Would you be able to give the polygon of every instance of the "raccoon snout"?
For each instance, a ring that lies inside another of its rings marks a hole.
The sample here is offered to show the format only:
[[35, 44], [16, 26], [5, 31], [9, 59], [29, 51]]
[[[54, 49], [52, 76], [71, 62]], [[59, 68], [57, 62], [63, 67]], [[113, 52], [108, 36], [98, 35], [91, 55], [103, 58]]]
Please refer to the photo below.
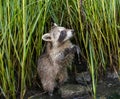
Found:
[[74, 29], [71, 30], [72, 34], [74, 34]]
[[73, 37], [75, 34], [74, 29], [71, 29], [71, 33]]

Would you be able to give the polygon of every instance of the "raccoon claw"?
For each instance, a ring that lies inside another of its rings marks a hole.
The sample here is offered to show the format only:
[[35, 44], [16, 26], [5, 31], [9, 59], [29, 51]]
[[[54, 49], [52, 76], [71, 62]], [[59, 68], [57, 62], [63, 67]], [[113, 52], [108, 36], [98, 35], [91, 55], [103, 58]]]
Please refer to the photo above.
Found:
[[80, 50], [79, 46], [76, 46], [77, 54], [81, 53], [80, 52]]

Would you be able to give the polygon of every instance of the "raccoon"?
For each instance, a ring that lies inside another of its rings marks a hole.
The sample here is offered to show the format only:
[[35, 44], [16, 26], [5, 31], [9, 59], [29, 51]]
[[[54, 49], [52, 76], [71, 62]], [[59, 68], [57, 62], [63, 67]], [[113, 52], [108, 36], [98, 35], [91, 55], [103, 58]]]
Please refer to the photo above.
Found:
[[74, 30], [72, 29], [66, 29], [65, 27], [61, 27], [56, 24], [54, 24], [54, 25], [51, 29], [49, 33], [44, 34], [42, 37], [43, 40], [47, 42], [47, 51], [39, 57], [37, 67], [37, 71], [42, 83], [43, 89], [51, 95], [53, 94], [54, 88], [55, 88], [62, 85], [66, 80], [67, 82], [68, 76], [67, 71], [67, 67], [71, 65], [74, 57], [74, 53], [78, 50], [79, 50], [79, 47], [71, 43], [70, 38], [72, 38], [74, 34]]

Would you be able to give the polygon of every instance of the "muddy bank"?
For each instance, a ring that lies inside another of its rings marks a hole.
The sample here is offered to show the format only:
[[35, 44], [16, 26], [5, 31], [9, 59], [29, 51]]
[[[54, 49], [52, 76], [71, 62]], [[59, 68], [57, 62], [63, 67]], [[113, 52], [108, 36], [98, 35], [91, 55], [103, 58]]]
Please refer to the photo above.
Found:
[[[67, 83], [62, 86], [61, 87], [60, 89], [56, 90], [55, 91], [53, 96], [49, 96], [48, 94], [43, 92], [38, 89], [30, 90], [27, 91], [25, 99], [53, 99], [93, 99], [92, 96], [92, 86], [90, 82], [89, 74], [87, 73], [83, 73], [81, 77], [81, 73], [77, 78], [78, 82], [76, 83]], [[113, 74], [109, 74], [112, 76], [107, 75], [104, 79], [98, 81], [97, 88], [97, 99], [120, 99], [120, 80]], [[78, 83], [81, 82], [83, 83]], [[83, 79], [84, 78], [86, 79]], [[84, 83], [86, 84], [83, 84]]]

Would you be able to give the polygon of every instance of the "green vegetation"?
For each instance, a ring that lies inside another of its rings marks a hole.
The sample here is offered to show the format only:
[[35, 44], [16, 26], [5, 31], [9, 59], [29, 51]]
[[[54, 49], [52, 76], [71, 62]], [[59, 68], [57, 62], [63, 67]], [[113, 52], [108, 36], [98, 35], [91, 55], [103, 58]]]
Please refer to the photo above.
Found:
[[8, 99], [10, 98], [15, 99], [16, 95], [20, 93], [20, 98], [23, 99], [27, 87], [32, 85], [34, 76], [36, 75], [36, 62], [39, 56], [43, 49], [44, 45], [42, 43], [41, 37], [43, 33], [48, 32], [51, 26], [51, 21], [53, 21], [60, 25], [65, 26], [69, 28], [74, 28], [78, 37], [79, 41], [76, 41], [79, 45], [81, 49], [82, 55], [87, 61], [92, 78], [93, 91], [94, 97], [96, 94], [96, 88], [97, 78], [98, 72], [101, 73], [105, 72], [107, 67], [109, 67], [114, 70], [120, 70], [120, 0], [63, 0], [0, 0], [0, 91], [1, 89], [0, 95], [2, 95]]

